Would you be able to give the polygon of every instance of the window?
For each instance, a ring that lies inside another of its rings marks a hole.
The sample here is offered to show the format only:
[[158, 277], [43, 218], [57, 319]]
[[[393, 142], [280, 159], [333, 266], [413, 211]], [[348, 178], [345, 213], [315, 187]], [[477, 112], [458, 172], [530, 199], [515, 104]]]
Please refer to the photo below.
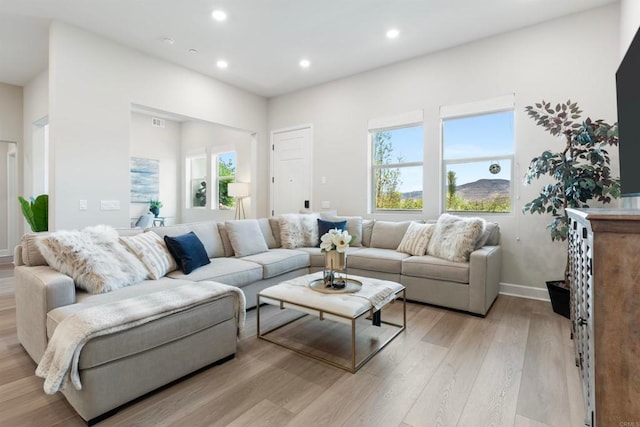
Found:
[[422, 210], [423, 204], [423, 149], [424, 141], [422, 124], [410, 126], [370, 130], [370, 138], [372, 146], [371, 180], [372, 184], [372, 205], [373, 211], [401, 211]]
[[[236, 167], [236, 154], [235, 150], [230, 152], [219, 153], [213, 156], [212, 164], [216, 165], [216, 182], [214, 188], [217, 188], [218, 198], [218, 204], [217, 208], [222, 209], [230, 209], [235, 207], [235, 199], [228, 195], [228, 184], [235, 181]], [[213, 205], [212, 208], [216, 208]]]
[[207, 200], [207, 173], [206, 175], [207, 167], [206, 157], [205, 153], [198, 153], [186, 157], [187, 194], [187, 206], [194, 208], [205, 207]]
[[514, 113], [512, 107], [502, 111], [456, 117], [444, 118], [442, 122], [444, 189], [444, 203], [446, 211], [507, 212], [511, 211], [512, 170], [514, 147]]

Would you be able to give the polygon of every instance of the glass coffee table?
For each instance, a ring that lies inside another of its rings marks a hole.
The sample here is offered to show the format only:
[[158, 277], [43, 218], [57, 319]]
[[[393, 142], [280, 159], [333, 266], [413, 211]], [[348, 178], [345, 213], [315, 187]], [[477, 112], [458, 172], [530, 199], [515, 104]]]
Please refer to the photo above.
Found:
[[[334, 290], [321, 286], [322, 272], [288, 280], [263, 290], [257, 296], [257, 337], [317, 360], [353, 373], [358, 370], [397, 336], [406, 329], [406, 298], [404, 286], [395, 282], [357, 276], [348, 276], [350, 283], [349, 289], [340, 289]], [[325, 351], [312, 351], [296, 345], [292, 345], [290, 338], [296, 335], [306, 336], [323, 333], [324, 327], [306, 332], [299, 326], [289, 326], [295, 323], [310, 316], [320, 321], [329, 321], [336, 329], [336, 335], [328, 338], [343, 341], [349, 338], [349, 334], [343, 329], [350, 326], [350, 363], [342, 363], [328, 357]], [[290, 310], [296, 313], [295, 318], [290, 316], [281, 323], [273, 322], [267, 330], [262, 329], [260, 310], [262, 303], [278, 306], [282, 310]], [[402, 311], [398, 314], [402, 319], [402, 323], [382, 320], [382, 310], [390, 304], [394, 304], [398, 299], [402, 299]], [[361, 328], [368, 330], [369, 335], [360, 338], [367, 343], [366, 354], [357, 357], [357, 342]], [[380, 336], [371, 333], [380, 330]], [[373, 324], [368, 324], [369, 319]]]

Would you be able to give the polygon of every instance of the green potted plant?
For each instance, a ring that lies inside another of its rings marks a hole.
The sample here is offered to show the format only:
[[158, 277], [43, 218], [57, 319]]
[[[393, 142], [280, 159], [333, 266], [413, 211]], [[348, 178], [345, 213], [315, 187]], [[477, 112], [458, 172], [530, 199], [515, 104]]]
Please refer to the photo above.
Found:
[[37, 196], [36, 198], [31, 197], [29, 201], [18, 195], [18, 199], [21, 205], [21, 209], [25, 219], [33, 232], [48, 231], [48, 195], [45, 194]]
[[163, 206], [163, 203], [158, 200], [152, 199], [150, 201], [149, 199], [149, 204], [150, 208], [149, 211], [154, 214], [155, 217], [158, 217], [159, 213], [159, 209]]
[[[602, 120], [581, 119], [582, 112], [577, 105], [569, 100], [565, 103], [552, 104], [544, 101], [525, 108], [526, 112], [536, 123], [552, 135], [557, 137], [562, 144], [557, 151], [547, 150], [532, 159], [525, 176], [525, 184], [530, 184], [535, 180], [545, 175], [552, 179], [552, 183], [544, 185], [538, 196], [523, 206], [523, 213], [551, 214], [553, 219], [547, 227], [553, 241], [563, 241], [568, 238], [569, 224], [566, 208], [589, 208], [588, 201], [595, 200], [601, 203], [609, 203], [612, 199], [620, 197], [620, 188], [619, 179], [611, 177], [610, 158], [607, 147], [618, 146], [617, 123], [611, 125]], [[546, 282], [555, 312], [569, 317], [567, 276], [568, 275], [568, 252], [563, 281]], [[554, 297], [559, 297], [567, 301], [554, 301]]]

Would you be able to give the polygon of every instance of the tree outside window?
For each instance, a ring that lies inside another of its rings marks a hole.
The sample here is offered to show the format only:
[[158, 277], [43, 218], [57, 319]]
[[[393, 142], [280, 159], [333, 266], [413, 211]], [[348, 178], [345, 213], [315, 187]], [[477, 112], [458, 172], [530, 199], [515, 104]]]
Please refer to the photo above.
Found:
[[217, 159], [217, 178], [218, 204], [218, 209], [230, 209], [235, 207], [235, 198], [228, 195], [228, 184], [235, 181], [236, 169], [236, 152], [227, 152], [225, 153], [220, 153], [215, 156]]
[[372, 174], [374, 211], [393, 211], [422, 210], [423, 204], [422, 176], [423, 154], [423, 126], [412, 126], [400, 128], [371, 131], [371, 140], [373, 145]]

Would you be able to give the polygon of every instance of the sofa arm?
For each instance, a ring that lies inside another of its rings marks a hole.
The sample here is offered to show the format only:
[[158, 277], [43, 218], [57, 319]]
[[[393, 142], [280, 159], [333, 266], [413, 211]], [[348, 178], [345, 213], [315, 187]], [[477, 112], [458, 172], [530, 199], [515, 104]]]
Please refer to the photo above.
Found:
[[23, 266], [15, 267], [14, 274], [16, 281], [15, 289], [16, 309], [16, 323], [18, 339], [34, 361], [39, 362], [47, 345], [47, 313], [55, 308], [75, 303], [76, 298], [74, 282], [72, 278], [53, 269], [48, 266]]
[[469, 286], [469, 311], [484, 316], [491, 306], [498, 294], [501, 271], [501, 246], [485, 246], [471, 253], [470, 257]]

